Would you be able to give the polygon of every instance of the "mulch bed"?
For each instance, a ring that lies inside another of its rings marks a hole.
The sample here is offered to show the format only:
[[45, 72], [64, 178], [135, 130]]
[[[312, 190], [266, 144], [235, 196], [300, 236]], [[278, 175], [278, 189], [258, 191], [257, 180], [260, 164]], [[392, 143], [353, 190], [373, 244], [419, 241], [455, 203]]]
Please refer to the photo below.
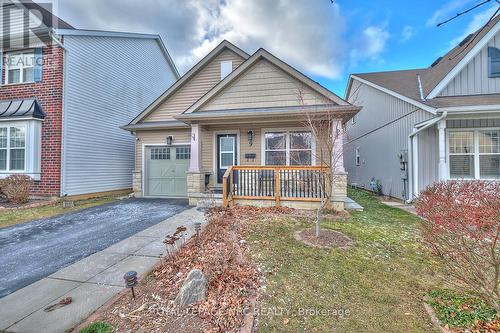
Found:
[[[252, 222], [266, 215], [290, 214], [293, 210], [285, 208], [234, 207], [230, 209], [213, 208], [208, 212], [209, 223], [199, 237], [195, 237], [180, 247], [178, 251], [167, 258], [153, 270], [151, 274], [141, 281], [136, 290], [136, 300], [126, 294], [103, 312], [97, 320], [108, 322], [119, 332], [127, 331], [138, 332], [193, 332], [237, 332], [248, 316], [258, 288], [262, 282], [259, 271], [248, 257], [248, 247], [244, 239]], [[207, 299], [184, 308], [177, 307], [172, 303], [188, 273], [195, 268], [202, 270], [209, 284]]]
[[331, 248], [333, 247], [343, 249], [348, 249], [352, 245], [353, 241], [348, 237], [344, 234], [340, 232], [328, 229], [321, 229], [319, 237], [316, 237], [315, 229], [314, 228], [301, 230], [294, 233], [295, 239], [304, 243], [309, 246], [321, 248]]

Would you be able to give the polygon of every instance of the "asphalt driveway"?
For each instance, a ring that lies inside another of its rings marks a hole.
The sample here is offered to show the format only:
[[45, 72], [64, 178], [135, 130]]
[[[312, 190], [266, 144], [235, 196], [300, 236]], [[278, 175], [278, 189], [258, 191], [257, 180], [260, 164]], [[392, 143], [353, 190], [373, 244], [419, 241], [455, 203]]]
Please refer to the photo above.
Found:
[[9, 294], [53, 273], [58, 270], [133, 235], [182, 211], [187, 208], [187, 200], [159, 199], [127, 199], [103, 205], [10, 227], [0, 229], [0, 298]]

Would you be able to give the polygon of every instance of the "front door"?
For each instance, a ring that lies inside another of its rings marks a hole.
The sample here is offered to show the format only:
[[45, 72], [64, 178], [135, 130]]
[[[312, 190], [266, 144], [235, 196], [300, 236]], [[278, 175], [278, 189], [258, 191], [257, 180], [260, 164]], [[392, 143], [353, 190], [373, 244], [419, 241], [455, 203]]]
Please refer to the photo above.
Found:
[[220, 185], [222, 182], [223, 176], [226, 171], [230, 166], [237, 165], [237, 138], [236, 134], [218, 134], [217, 137], [217, 181]]

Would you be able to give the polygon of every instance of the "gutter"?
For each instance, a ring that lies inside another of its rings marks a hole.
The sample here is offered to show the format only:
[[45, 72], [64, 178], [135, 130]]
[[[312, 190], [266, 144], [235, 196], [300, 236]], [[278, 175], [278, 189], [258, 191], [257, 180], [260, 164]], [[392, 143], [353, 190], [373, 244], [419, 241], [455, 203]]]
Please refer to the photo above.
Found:
[[410, 139], [420, 132], [428, 128], [447, 117], [448, 114], [447, 111], [444, 111], [442, 115], [440, 116], [441, 117], [435, 118], [430, 121], [424, 126], [411, 133], [409, 136]]

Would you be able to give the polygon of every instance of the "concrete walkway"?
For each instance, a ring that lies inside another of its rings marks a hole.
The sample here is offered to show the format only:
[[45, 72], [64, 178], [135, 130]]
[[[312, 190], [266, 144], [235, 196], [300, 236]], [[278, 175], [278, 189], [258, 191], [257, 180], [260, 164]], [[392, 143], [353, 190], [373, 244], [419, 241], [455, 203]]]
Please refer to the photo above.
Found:
[[[205, 223], [204, 213], [196, 208], [191, 208], [169, 218], [122, 241], [56, 272], [48, 277], [43, 279], [0, 299], [0, 331], [17, 332], [55, 333], [64, 332], [78, 324], [124, 288], [123, 274], [128, 271], [133, 270], [137, 271], [140, 277], [146, 273], [158, 262], [165, 252], [166, 248], [163, 242], [166, 235], [171, 234], [180, 226], [186, 226], [188, 230], [188, 238], [194, 234], [194, 223], [198, 222]], [[45, 312], [43, 308], [56, 303], [64, 297], [72, 297], [72, 303], [51, 312]]]
[[415, 207], [412, 205], [397, 201], [381, 201], [382, 203], [391, 207], [398, 208], [406, 211], [412, 214], [417, 215], [417, 213]]

